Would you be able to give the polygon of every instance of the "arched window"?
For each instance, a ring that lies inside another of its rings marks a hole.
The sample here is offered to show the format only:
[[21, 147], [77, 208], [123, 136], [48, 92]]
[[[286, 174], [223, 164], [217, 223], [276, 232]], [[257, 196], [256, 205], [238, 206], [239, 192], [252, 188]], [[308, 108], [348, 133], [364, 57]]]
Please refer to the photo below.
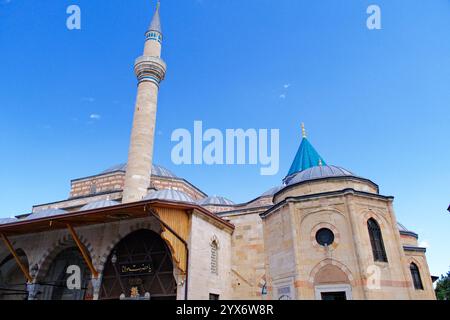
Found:
[[211, 273], [217, 275], [218, 273], [218, 247], [217, 240], [216, 242], [215, 240], [211, 242]]
[[423, 284], [421, 279], [420, 272], [418, 267], [415, 263], [411, 263], [410, 266], [411, 275], [413, 280], [415, 290], [423, 290]]
[[382, 235], [381, 230], [377, 222], [372, 218], [368, 220], [368, 228], [374, 259], [375, 261], [384, 262], [388, 262]]

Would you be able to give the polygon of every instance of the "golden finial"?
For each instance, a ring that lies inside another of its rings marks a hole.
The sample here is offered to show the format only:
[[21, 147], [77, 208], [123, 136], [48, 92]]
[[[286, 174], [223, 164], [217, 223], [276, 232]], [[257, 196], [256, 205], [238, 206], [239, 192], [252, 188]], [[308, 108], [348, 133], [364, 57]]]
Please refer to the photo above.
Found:
[[304, 123], [301, 124], [302, 130], [302, 136], [303, 138], [307, 138], [307, 135], [305, 125]]

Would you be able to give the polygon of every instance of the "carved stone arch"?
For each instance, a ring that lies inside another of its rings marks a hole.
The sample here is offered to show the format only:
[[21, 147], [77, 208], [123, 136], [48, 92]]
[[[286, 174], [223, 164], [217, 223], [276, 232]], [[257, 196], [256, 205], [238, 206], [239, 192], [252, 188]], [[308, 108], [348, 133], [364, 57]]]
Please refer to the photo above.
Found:
[[342, 263], [336, 260], [332, 259], [325, 259], [317, 264], [312, 270], [310, 273], [309, 278], [309, 283], [314, 284], [317, 274], [325, 267], [330, 266], [334, 266], [341, 270], [347, 277], [349, 282], [352, 283], [354, 280], [352, 273], [349, 268]]
[[415, 283], [413, 278], [414, 278], [412, 274], [411, 273], [411, 265], [414, 264], [418, 269], [421, 284], [422, 288], [426, 288], [426, 282], [424, 282], [425, 277], [424, 277], [428, 272], [423, 265], [424, 264], [414, 257], [409, 257], [407, 260], [407, 274], [410, 276], [406, 278], [408, 278], [411, 286], [414, 288]]
[[[37, 262], [38, 270], [34, 280], [38, 282], [45, 278], [47, 273], [49, 270], [53, 261], [63, 250], [76, 246], [76, 245], [70, 234], [67, 233], [59, 237], [59, 239], [52, 244], [51, 247], [46, 250]], [[92, 260], [95, 254], [92, 244], [83, 236], [79, 235], [80, 240], [87, 250]]]
[[[19, 250], [23, 252], [23, 256], [26, 257], [27, 261], [30, 263], [31, 263], [29, 259], [30, 256], [28, 252], [27, 254], [28, 248], [26, 251], [25, 247], [17, 244], [17, 241], [13, 240], [10, 240], [13, 247], [16, 251], [20, 251]], [[0, 245], [3, 249], [0, 252], [0, 262], [7, 258], [11, 255], [10, 251], [4, 246]], [[1, 243], [1, 238], [0, 241]]]
[[[28, 266], [31, 266], [31, 263], [28, 257], [29, 256], [26, 251], [21, 247], [16, 248], [13, 243], [13, 245], [14, 249], [17, 255], [21, 258], [26, 261]], [[4, 262], [11, 260], [15, 261], [14, 257], [13, 256], [9, 251], [5, 251], [5, 254], [2, 254], [0, 257], [0, 269]], [[15, 263], [17, 266], [16, 262]]]
[[364, 224], [367, 224], [368, 220], [372, 218], [376, 221], [382, 230], [386, 230], [388, 229], [387, 227], [389, 223], [385, 216], [376, 210], [372, 209], [366, 209], [361, 212], [364, 216]]
[[408, 272], [409, 272], [411, 264], [413, 264], [413, 263], [418, 267], [421, 274], [424, 274], [425, 270], [424, 271], [423, 263], [419, 261], [419, 260], [414, 257], [409, 257], [407, 260], [407, 266]]
[[419, 261], [414, 257], [409, 257], [407, 258], [408, 268], [411, 263], [415, 263], [418, 267], [421, 267], [421, 262]]
[[161, 235], [151, 223], [139, 223], [127, 228], [127, 234], [123, 236], [115, 238], [114, 243], [110, 245], [107, 257], [103, 256], [101, 260], [105, 261], [101, 268], [101, 286], [99, 289], [99, 299], [119, 299], [119, 296], [125, 295], [127, 297], [132, 294], [133, 290], [137, 290], [140, 297], [149, 294], [150, 299], [172, 299], [176, 298], [179, 275], [168, 244]]
[[161, 234], [162, 230], [161, 228], [155, 228], [155, 224], [150, 221], [143, 221], [132, 224], [130, 224], [127, 229], [125, 233], [118, 233], [109, 244], [99, 255], [100, 258], [96, 261], [95, 265], [100, 277], [102, 276], [104, 268], [108, 258], [111, 254], [112, 250], [116, 247], [119, 242], [130, 234], [138, 230], [143, 229], [153, 231], [156, 233]]
[[[0, 287], [3, 289], [0, 292], [0, 300], [21, 300], [26, 299], [27, 278], [25, 276], [16, 261], [13, 255], [7, 251], [0, 256]], [[29, 269], [29, 262], [28, 257], [26, 251], [20, 247], [16, 248], [13, 244], [16, 254], [18, 255], [21, 262], [26, 269]], [[6, 290], [10, 290], [10, 292], [6, 292]], [[14, 294], [13, 291], [17, 291]]]
[[303, 215], [301, 221], [303, 222], [305, 219], [311, 215], [319, 213], [324, 213], [329, 212], [336, 213], [344, 217], [345, 217], [345, 214], [341, 211], [333, 207], [323, 207], [325, 208], [315, 209], [309, 211]]

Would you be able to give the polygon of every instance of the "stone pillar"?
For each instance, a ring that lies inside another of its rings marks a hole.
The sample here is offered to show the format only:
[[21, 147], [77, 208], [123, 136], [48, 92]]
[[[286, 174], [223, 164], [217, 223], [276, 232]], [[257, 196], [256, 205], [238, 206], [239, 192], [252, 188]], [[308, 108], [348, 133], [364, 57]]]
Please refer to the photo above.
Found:
[[27, 286], [28, 296], [28, 300], [38, 300], [38, 296], [40, 288], [40, 285], [36, 283], [28, 283]]
[[357, 270], [355, 270], [353, 290], [357, 290], [358, 285], [362, 286], [361, 290], [364, 300], [368, 300], [369, 296], [368, 289], [366, 283], [366, 263], [364, 260], [364, 248], [361, 242], [360, 226], [358, 224], [355, 216], [357, 213], [355, 212], [353, 203], [354, 201], [354, 192], [350, 192], [345, 195], [345, 201], [347, 209], [349, 220], [350, 229], [353, 235], [353, 247], [355, 255], [357, 260], [356, 264], [357, 266]]
[[93, 300], [99, 300], [101, 285], [101, 281], [102, 283], [101, 277], [97, 277], [99, 278], [92, 278], [91, 281], [92, 286], [93, 290]]
[[[400, 259], [400, 263], [399, 267], [403, 276], [402, 282], [406, 283], [410, 283], [409, 272], [408, 274], [409, 269], [403, 247], [396, 217], [393, 207], [393, 199], [390, 199], [388, 203], [388, 209], [390, 217], [391, 223], [391, 232], [393, 233], [398, 250], [398, 254]], [[412, 299], [412, 286], [405, 288], [407, 292], [408, 299]]]

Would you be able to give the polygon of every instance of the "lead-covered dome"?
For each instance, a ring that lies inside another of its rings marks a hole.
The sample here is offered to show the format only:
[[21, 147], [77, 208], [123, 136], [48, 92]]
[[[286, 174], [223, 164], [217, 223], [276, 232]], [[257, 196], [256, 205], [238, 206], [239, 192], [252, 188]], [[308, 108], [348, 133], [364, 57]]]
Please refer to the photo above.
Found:
[[168, 189], [164, 189], [156, 191], [152, 191], [143, 199], [146, 200], [164, 200], [168, 201], [177, 202], [194, 203], [195, 201], [187, 194], [183, 192], [178, 190]]
[[0, 225], [4, 225], [17, 222], [19, 220], [15, 218], [0, 218]]
[[202, 206], [216, 205], [221, 206], [231, 206], [236, 204], [232, 201], [224, 197], [220, 196], [211, 196], [206, 198], [205, 198], [198, 201], [197, 204], [198, 204]]
[[412, 236], [418, 238], [418, 234], [416, 232], [412, 231], [407, 228], [402, 224], [399, 222], [397, 223], [398, 227], [398, 228], [401, 234], [406, 235]]
[[120, 203], [116, 201], [108, 200], [102, 200], [98, 201], [95, 201], [87, 204], [80, 209], [80, 211], [84, 211], [97, 209], [109, 207], [119, 205]]
[[351, 172], [341, 167], [330, 165], [323, 166], [316, 166], [297, 173], [293, 175], [286, 178], [284, 183], [289, 186], [290, 185], [301, 183], [307, 181], [322, 179], [326, 178], [343, 177], [358, 177]]
[[263, 193], [260, 197], [267, 197], [272, 196], [272, 197], [278, 192], [284, 188], [284, 186], [277, 186], [279, 187], [274, 187], [270, 189]]
[[43, 210], [33, 213], [27, 217], [26, 216], [26, 220], [34, 220], [39, 219], [52, 217], [59, 216], [69, 213], [67, 211], [60, 209], [45, 209], [47, 210]]
[[[173, 178], [177, 178], [177, 177], [174, 173], [167, 169], [161, 166], [157, 165], [152, 165], [152, 172], [151, 172], [153, 176], [164, 177]], [[123, 163], [111, 167], [101, 173], [102, 174], [106, 174], [116, 172], [126, 172], [127, 167], [127, 163]]]

